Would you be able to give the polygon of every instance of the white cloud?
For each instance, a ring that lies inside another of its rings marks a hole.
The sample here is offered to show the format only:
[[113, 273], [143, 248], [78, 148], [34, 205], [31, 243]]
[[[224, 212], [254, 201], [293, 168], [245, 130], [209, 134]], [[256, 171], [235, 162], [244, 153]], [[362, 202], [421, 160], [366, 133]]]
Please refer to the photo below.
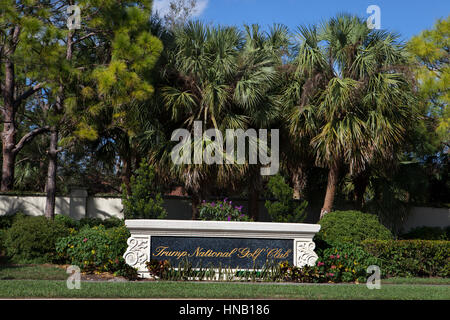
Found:
[[[171, 0], [155, 0], [153, 6], [153, 10], [158, 12], [161, 17], [165, 16], [169, 11], [169, 7]], [[197, 17], [201, 16], [204, 11], [207, 7], [209, 0], [197, 0], [196, 6], [195, 7], [192, 13], [192, 17]]]

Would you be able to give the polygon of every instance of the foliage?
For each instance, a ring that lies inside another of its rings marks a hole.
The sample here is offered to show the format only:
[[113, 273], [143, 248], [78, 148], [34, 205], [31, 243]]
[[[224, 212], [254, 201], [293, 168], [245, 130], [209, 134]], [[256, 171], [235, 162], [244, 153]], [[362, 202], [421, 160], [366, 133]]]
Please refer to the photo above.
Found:
[[364, 282], [367, 277], [367, 267], [371, 265], [376, 265], [381, 266], [381, 261], [366, 251], [359, 245], [351, 243], [333, 243], [331, 247], [318, 251], [319, 258], [316, 265], [320, 274], [330, 281], [335, 282]]
[[5, 236], [6, 230], [2, 229], [0, 229], [0, 256], [2, 256], [3, 252], [4, 248], [5, 249], [4, 245], [5, 241]]
[[125, 189], [123, 193], [122, 200], [124, 209], [125, 219], [161, 219], [165, 218], [167, 214], [163, 206], [163, 200], [161, 194], [157, 193], [155, 196], [151, 191], [155, 191], [155, 172], [154, 168], [143, 160], [139, 168], [131, 179], [130, 187], [132, 192], [128, 196]]
[[247, 215], [242, 212], [242, 206], [233, 206], [232, 201], [225, 198], [224, 200], [215, 202], [207, 202], [204, 200], [200, 206], [199, 211], [199, 218], [202, 220], [225, 221], [250, 221], [250, 219]]
[[163, 279], [167, 278], [167, 275], [169, 270], [171, 266], [169, 261], [165, 260], [157, 260], [153, 259], [151, 260], [146, 262], [146, 266], [152, 276]]
[[96, 226], [102, 225], [107, 229], [117, 227], [124, 226], [124, 221], [121, 219], [115, 217], [111, 217], [111, 218], [104, 219], [98, 218], [83, 218], [79, 220], [79, 227], [80, 229], [85, 226], [93, 227]]
[[71, 218], [71, 217], [61, 214], [57, 214], [59, 215], [55, 215], [54, 220], [64, 225], [68, 228], [78, 228], [79, 224], [80, 223], [76, 220]]
[[5, 240], [6, 253], [13, 263], [45, 263], [58, 261], [58, 257], [55, 253], [55, 244], [59, 238], [69, 235], [69, 230], [60, 222], [50, 220], [42, 216], [34, 217], [17, 217], [10, 228], [6, 231]]
[[82, 271], [89, 272], [117, 272], [128, 268], [122, 256], [125, 252], [127, 248], [127, 240], [130, 235], [127, 227], [116, 227], [108, 229], [101, 225], [92, 227], [85, 226], [79, 232], [73, 231], [71, 235], [60, 239], [56, 245], [56, 251], [60, 258], [65, 259], [68, 263], [79, 266]]
[[270, 176], [267, 186], [271, 195], [277, 199], [277, 201], [270, 201], [268, 200], [264, 203], [273, 222], [285, 222], [298, 223], [303, 222], [306, 217], [306, 212], [305, 210], [308, 204], [308, 201], [303, 201], [299, 204], [293, 200], [293, 190], [285, 181], [281, 175]]
[[450, 240], [450, 226], [445, 228], [435, 227], [430, 227], [425, 226], [421, 227], [417, 227], [413, 229], [408, 232], [401, 235], [400, 238], [410, 240], [410, 239], [431, 240]]
[[201, 265], [193, 266], [191, 262], [185, 259], [177, 266], [171, 266], [168, 261], [163, 261], [153, 260], [146, 263], [147, 267], [151, 274], [163, 280], [224, 280], [229, 281], [233, 280], [244, 281], [282, 281], [312, 283], [331, 282], [335, 283], [344, 282], [363, 282], [367, 277], [367, 267], [371, 265], [381, 265], [381, 261], [367, 252], [360, 246], [349, 243], [344, 244], [334, 244], [323, 250], [318, 250], [319, 258], [315, 266], [304, 266], [302, 268], [290, 265], [287, 261], [277, 263], [273, 261], [267, 261], [261, 268], [248, 270], [249, 269], [242, 269], [236, 270], [227, 266], [205, 267]]
[[22, 218], [26, 216], [22, 213], [18, 212], [14, 214], [5, 215], [1, 215], [0, 218], [0, 229], [7, 229], [11, 227], [14, 222], [17, 218]]
[[375, 215], [364, 213], [357, 211], [335, 211], [325, 215], [319, 222], [321, 229], [317, 235], [317, 237], [329, 242], [331, 241], [344, 242], [351, 242], [358, 243], [364, 240], [369, 239], [389, 240], [393, 238], [391, 232], [379, 222], [377, 217]]
[[382, 261], [382, 265], [380, 266], [385, 273], [390, 276], [413, 277], [450, 277], [450, 241], [414, 240], [364, 240], [362, 245], [366, 251], [378, 258]]
[[384, 30], [369, 29], [363, 19], [353, 15], [339, 14], [320, 25], [302, 26], [298, 28], [296, 53], [292, 62], [293, 67], [283, 91], [281, 99], [285, 101], [287, 126], [292, 135], [299, 141], [306, 139], [306, 143], [302, 144], [307, 150], [313, 148], [316, 165], [330, 169], [325, 199], [321, 213], [332, 212], [334, 197], [342, 169], [356, 175], [371, 165], [391, 162], [401, 151], [400, 147], [406, 136], [406, 128], [417, 120], [411, 83], [408, 76], [407, 57], [398, 35]]
[[449, 85], [450, 81], [449, 52], [450, 20], [450, 15], [445, 19], [439, 19], [435, 24], [433, 28], [429, 30], [425, 30], [410, 40], [407, 47], [409, 51], [413, 54], [418, 66], [416, 70], [416, 75], [419, 86], [419, 96], [424, 100], [427, 105], [426, 114], [431, 116], [436, 121], [435, 130], [447, 147], [450, 142], [450, 110], [448, 105], [450, 101]]
[[115, 227], [119, 227], [124, 225], [124, 221], [118, 218], [114, 217], [109, 218], [105, 219], [97, 218], [81, 218], [80, 220], [76, 220], [70, 217], [63, 215], [56, 215], [54, 220], [62, 223], [68, 228], [72, 228], [76, 230], [79, 230], [86, 226], [91, 227], [103, 225], [107, 229]]

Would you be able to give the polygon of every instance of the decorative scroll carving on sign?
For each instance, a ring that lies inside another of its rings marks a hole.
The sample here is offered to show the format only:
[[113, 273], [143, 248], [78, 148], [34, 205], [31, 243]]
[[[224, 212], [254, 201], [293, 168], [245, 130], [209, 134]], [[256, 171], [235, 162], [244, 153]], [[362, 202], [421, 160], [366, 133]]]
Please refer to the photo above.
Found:
[[145, 262], [149, 261], [150, 241], [150, 236], [132, 236], [127, 240], [128, 247], [123, 257], [126, 263], [131, 266], [135, 268], [139, 271], [143, 271], [146, 270]]
[[308, 241], [296, 241], [296, 266], [301, 267], [305, 266], [306, 265], [310, 266], [314, 266], [318, 258], [317, 254], [314, 251], [315, 247], [315, 243], [311, 241], [307, 242]]

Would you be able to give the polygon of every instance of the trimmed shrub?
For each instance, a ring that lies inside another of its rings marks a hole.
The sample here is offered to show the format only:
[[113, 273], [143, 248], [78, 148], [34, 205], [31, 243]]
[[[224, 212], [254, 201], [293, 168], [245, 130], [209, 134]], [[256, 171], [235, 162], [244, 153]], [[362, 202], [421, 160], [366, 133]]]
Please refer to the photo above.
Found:
[[305, 210], [308, 204], [307, 201], [298, 202], [293, 199], [293, 190], [285, 181], [281, 175], [275, 175], [270, 178], [267, 186], [271, 195], [277, 199], [277, 201], [270, 201], [268, 200], [264, 203], [273, 222], [278, 222], [299, 223], [303, 222], [306, 217], [306, 212]]
[[401, 236], [402, 239], [410, 239], [433, 240], [450, 240], [450, 226], [445, 228], [435, 227], [430, 227], [425, 226], [421, 227], [418, 227], [411, 230], [409, 232], [402, 235]]
[[6, 231], [5, 240], [6, 255], [15, 263], [46, 263], [58, 261], [55, 252], [55, 244], [59, 238], [69, 235], [69, 232], [65, 225], [58, 221], [50, 220], [42, 216], [34, 217], [16, 217], [11, 227]]
[[226, 198], [222, 201], [214, 202], [210, 202], [203, 201], [199, 208], [199, 216], [201, 220], [226, 221], [250, 221], [251, 219], [246, 215], [242, 211], [242, 206], [233, 206], [231, 201]]
[[66, 260], [68, 263], [79, 266], [82, 271], [87, 272], [117, 272], [121, 270], [127, 270], [127, 266], [122, 256], [125, 252], [127, 248], [127, 240], [130, 234], [126, 227], [117, 227], [106, 229], [103, 225], [91, 227], [87, 226], [69, 236], [60, 239], [56, 245], [56, 251], [61, 258]]
[[124, 211], [125, 219], [163, 219], [167, 216], [167, 212], [163, 207], [164, 202], [160, 193], [155, 191], [155, 172], [154, 168], [143, 160], [141, 163], [139, 168], [134, 176], [132, 176], [130, 184], [131, 194], [128, 195], [125, 188], [122, 196], [122, 200]]
[[450, 277], [450, 241], [413, 240], [381, 241], [383, 240], [367, 240], [362, 242], [362, 245], [366, 251], [378, 258], [382, 261], [382, 265], [380, 266], [385, 273], [390, 276], [413, 277]]
[[325, 215], [319, 222], [321, 229], [317, 235], [317, 238], [330, 242], [349, 242], [358, 243], [364, 240], [370, 239], [387, 240], [393, 239], [391, 232], [379, 222], [377, 217], [374, 215], [357, 211], [335, 211]]

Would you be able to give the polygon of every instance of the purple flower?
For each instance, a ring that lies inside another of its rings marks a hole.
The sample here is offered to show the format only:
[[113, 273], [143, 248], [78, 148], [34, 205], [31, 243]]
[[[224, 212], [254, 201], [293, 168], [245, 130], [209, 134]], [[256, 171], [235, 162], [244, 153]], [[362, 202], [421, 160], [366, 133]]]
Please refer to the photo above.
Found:
[[228, 216], [228, 221], [231, 221], [231, 216]]
[[223, 202], [226, 203], [228, 199], [229, 198], [224, 198]]
[[215, 202], [212, 202], [211, 205], [213, 207], [215, 207]]

